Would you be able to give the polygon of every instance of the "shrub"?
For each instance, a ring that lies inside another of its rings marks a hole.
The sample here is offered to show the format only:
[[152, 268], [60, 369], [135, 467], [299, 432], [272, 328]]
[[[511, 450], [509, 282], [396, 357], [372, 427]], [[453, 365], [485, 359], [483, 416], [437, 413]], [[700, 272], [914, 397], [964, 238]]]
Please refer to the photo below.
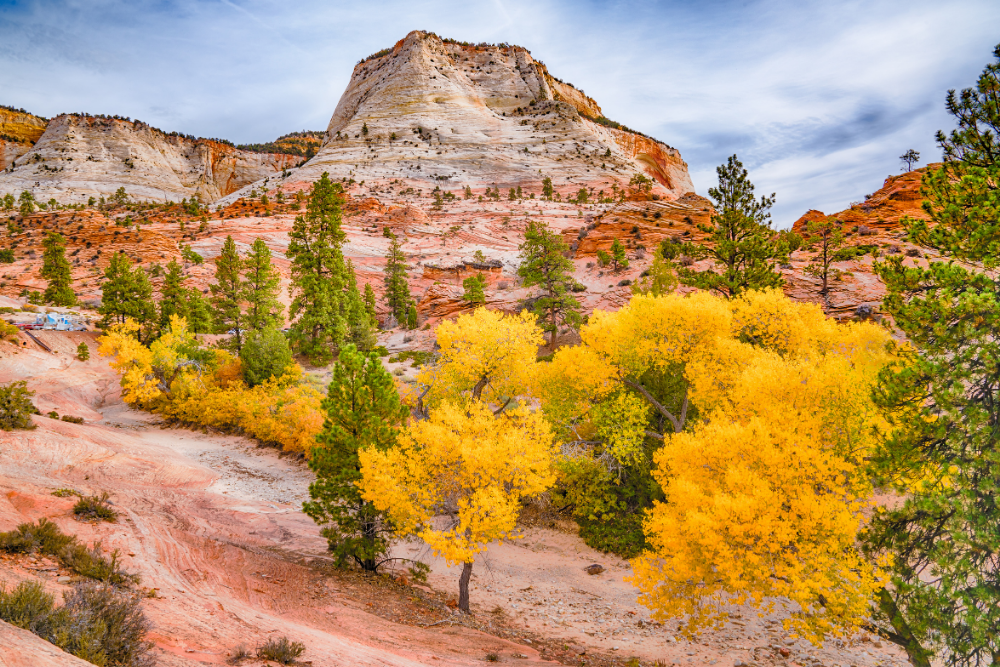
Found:
[[273, 660], [281, 664], [288, 665], [294, 663], [296, 658], [300, 656], [305, 650], [305, 646], [300, 642], [292, 642], [286, 636], [279, 639], [270, 639], [262, 646], [257, 648], [257, 657], [267, 660]]
[[118, 551], [112, 552], [110, 560], [101, 554], [101, 546], [98, 542], [90, 549], [78, 542], [74, 536], [64, 534], [55, 524], [42, 517], [37, 524], [23, 523], [12, 531], [0, 533], [0, 550], [12, 553], [40, 553], [55, 557], [66, 567], [78, 574], [114, 585], [127, 585], [139, 582], [139, 577], [122, 569], [118, 561]]
[[50, 637], [42, 636], [70, 653], [95, 664], [110, 667], [151, 667], [154, 663], [149, 653], [154, 645], [145, 638], [151, 626], [141, 609], [141, 597], [135, 593], [124, 591], [111, 586], [93, 583], [85, 583], [75, 587], [72, 593], [65, 596], [64, 605], [53, 614], [54, 620]]
[[32, 414], [37, 414], [37, 410], [30, 400], [34, 393], [28, 390], [25, 381], [16, 381], [0, 387], [0, 429], [7, 431], [18, 429], [27, 430], [37, 428], [31, 418]]
[[48, 555], [55, 555], [59, 553], [66, 547], [75, 541], [75, 537], [63, 534], [57, 525], [42, 517], [37, 524], [23, 523], [13, 530], [8, 532], [0, 532], [0, 550], [12, 553], [31, 554], [37, 552]]
[[64, 422], [72, 423], [77, 424], [84, 424], [84, 419], [80, 417], [73, 416], [67, 415], [63, 415], [60, 419]]
[[74, 507], [73, 512], [77, 518], [85, 519], [102, 520], [110, 522], [114, 522], [117, 518], [117, 513], [110, 507], [109, 494], [105, 492], [98, 496], [89, 496], [81, 497]]
[[241, 644], [234, 650], [232, 655], [226, 660], [227, 664], [236, 665], [247, 659], [250, 659], [252, 656], [251, 652], [247, 649], [245, 645]]
[[77, 348], [77, 356], [80, 361], [85, 361], [89, 360], [90, 356], [89, 348], [86, 342], [80, 342]]
[[125, 571], [119, 562], [119, 553], [116, 549], [110, 555], [110, 559], [105, 557], [102, 553], [100, 541], [91, 548], [88, 548], [74, 539], [73, 543], [58, 554], [60, 561], [67, 567], [79, 575], [117, 586], [126, 586], [132, 584], [138, 584], [140, 580], [138, 575]]
[[13, 250], [9, 248], [0, 250], [0, 263], [5, 263], [7, 264], [15, 262], [15, 258]]
[[252, 331], [248, 336], [240, 352], [240, 357], [244, 381], [251, 387], [259, 385], [272, 378], [282, 376], [287, 368], [292, 365], [292, 355], [287, 339], [283, 333], [273, 328], [268, 328], [261, 331]]
[[16, 339], [20, 330], [14, 325], [0, 319], [0, 340], [5, 340], [12, 341]]
[[36, 582], [25, 581], [9, 592], [4, 587], [0, 587], [0, 620], [40, 635], [50, 630], [50, 620], [54, 605], [54, 597], [46, 592], [41, 584]]

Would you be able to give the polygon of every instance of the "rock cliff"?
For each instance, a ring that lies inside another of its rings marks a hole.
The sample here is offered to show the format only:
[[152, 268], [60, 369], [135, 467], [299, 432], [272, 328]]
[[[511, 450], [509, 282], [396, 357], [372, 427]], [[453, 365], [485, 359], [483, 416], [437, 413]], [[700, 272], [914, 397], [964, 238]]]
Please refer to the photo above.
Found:
[[8, 107], [0, 106], [0, 170], [6, 170], [19, 157], [27, 152], [31, 147], [43, 134], [47, 125], [47, 120], [21, 110]]
[[[349, 176], [358, 181], [387, 183], [425, 190], [471, 187], [478, 195], [486, 188], [527, 188], [540, 193], [543, 177], [550, 177], [560, 196], [574, 196], [584, 187], [594, 195], [624, 188], [637, 172], [654, 180], [653, 193], [674, 200], [695, 189], [678, 150], [606, 120], [598, 104], [579, 90], [554, 78], [525, 48], [505, 45], [470, 45], [442, 39], [431, 33], [414, 31], [391, 48], [359, 62], [329, 124], [324, 148], [288, 178], [294, 181], [314, 181], [325, 171], [338, 179]], [[248, 187], [224, 200], [229, 202], [250, 191]]]
[[77, 203], [113, 194], [120, 186], [134, 199], [154, 201], [177, 201], [197, 194], [204, 202], [212, 202], [248, 184], [291, 168], [303, 160], [299, 156], [242, 151], [224, 142], [165, 133], [139, 121], [66, 114], [52, 119], [34, 144], [15, 158], [7, 172], [0, 174], [0, 193], [30, 190], [38, 201], [46, 201], [53, 198], [62, 203]]

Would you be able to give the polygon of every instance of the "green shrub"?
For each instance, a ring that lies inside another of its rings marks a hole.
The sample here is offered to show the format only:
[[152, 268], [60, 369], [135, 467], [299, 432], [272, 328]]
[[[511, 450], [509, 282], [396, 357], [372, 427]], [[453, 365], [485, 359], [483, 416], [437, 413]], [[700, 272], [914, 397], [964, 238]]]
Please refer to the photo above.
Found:
[[18, 327], [3, 320], [0, 320], [0, 340], [6, 340], [11, 341], [16, 340], [20, 331]]
[[77, 356], [80, 361], [85, 361], [89, 360], [90, 356], [89, 347], [85, 342], [80, 342], [77, 348]]
[[75, 537], [63, 534], [57, 525], [42, 517], [37, 524], [23, 523], [10, 532], [0, 532], [0, 550], [12, 553], [32, 554], [37, 552], [48, 555], [56, 555], [75, 541]]
[[18, 429], [27, 430], [37, 428], [31, 418], [32, 414], [37, 414], [37, 410], [31, 401], [34, 392], [28, 390], [25, 381], [16, 381], [0, 387], [0, 429], [7, 431]]
[[89, 549], [81, 543], [74, 541], [71, 545], [65, 548], [58, 556], [65, 566], [82, 576], [116, 586], [126, 586], [132, 584], [138, 584], [140, 580], [138, 575], [125, 571], [119, 561], [119, 552], [115, 549], [107, 559], [102, 553], [100, 541]]
[[251, 387], [261, 384], [272, 377], [280, 377], [288, 367], [292, 365], [292, 354], [286, 336], [279, 330], [272, 328], [268, 328], [263, 330], [250, 332], [240, 352], [244, 382]]
[[14, 262], [15, 258], [13, 250], [9, 248], [4, 249], [0, 250], [0, 263], [10, 264]]
[[83, 497], [79, 492], [72, 489], [65, 488], [61, 488], [53, 491], [51, 495], [62, 498], [74, 496]]
[[124, 570], [118, 560], [118, 551], [113, 551], [108, 559], [101, 553], [101, 544], [97, 543], [90, 549], [76, 540], [75, 536], [66, 535], [53, 523], [42, 517], [37, 524], [23, 523], [12, 531], [0, 533], [0, 550], [12, 553], [39, 553], [55, 557], [66, 567], [78, 574], [114, 585], [126, 585], [139, 583], [139, 576]]
[[79, 424], [84, 424], [84, 418], [68, 415], [64, 415], [60, 417], [61, 421], [70, 423]]
[[257, 649], [257, 657], [266, 660], [272, 660], [284, 665], [289, 665], [294, 663], [296, 658], [300, 656], [305, 650], [304, 644], [290, 641], [286, 636], [279, 639], [270, 639], [262, 646]]
[[109, 494], [105, 492], [98, 496], [89, 496], [81, 497], [74, 507], [73, 512], [77, 518], [86, 519], [102, 520], [110, 522], [114, 522], [117, 518], [117, 513], [110, 507]]
[[51, 618], [54, 607], [54, 597], [46, 592], [40, 583], [28, 581], [23, 581], [9, 593], [4, 586], [0, 586], [0, 620], [40, 635], [48, 634], [51, 629]]

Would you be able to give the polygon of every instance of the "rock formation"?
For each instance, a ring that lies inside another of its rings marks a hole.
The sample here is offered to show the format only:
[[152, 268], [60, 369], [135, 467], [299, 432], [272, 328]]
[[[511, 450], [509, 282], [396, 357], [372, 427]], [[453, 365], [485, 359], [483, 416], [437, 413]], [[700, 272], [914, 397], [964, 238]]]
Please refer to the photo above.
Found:
[[5, 170], [19, 157], [27, 152], [31, 147], [43, 134], [47, 125], [47, 120], [18, 109], [0, 106], [0, 170]]
[[38, 201], [55, 199], [61, 203], [78, 203], [112, 194], [122, 186], [133, 199], [155, 201], [176, 201], [196, 195], [204, 202], [212, 202], [248, 184], [279, 173], [300, 163], [303, 159], [297, 156], [244, 151], [219, 141], [165, 133], [139, 121], [65, 114], [52, 119], [33, 145], [17, 144], [15, 149], [5, 149], [5, 155], [16, 155], [9, 170], [0, 174], [0, 193], [30, 190]]

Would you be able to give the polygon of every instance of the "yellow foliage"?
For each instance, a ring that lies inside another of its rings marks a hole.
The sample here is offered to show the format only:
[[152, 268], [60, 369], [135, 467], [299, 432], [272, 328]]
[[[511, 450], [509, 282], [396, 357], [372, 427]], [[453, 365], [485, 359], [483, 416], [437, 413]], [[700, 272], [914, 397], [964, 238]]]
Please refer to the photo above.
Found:
[[101, 355], [112, 356], [111, 365], [122, 374], [121, 385], [124, 400], [130, 405], [150, 410], [176, 420], [245, 434], [264, 442], [277, 444], [287, 451], [301, 452], [308, 455], [322, 426], [323, 416], [320, 406], [323, 396], [317, 389], [302, 382], [302, 369], [295, 364], [281, 378], [273, 378], [253, 388], [247, 388], [242, 380], [240, 360], [224, 350], [210, 350], [206, 356], [210, 360], [194, 362], [185, 355], [197, 347], [184, 319], [173, 317], [168, 332], [147, 347], [140, 344], [133, 334], [139, 328], [131, 321], [115, 326], [99, 340]]
[[[384, 452], [371, 449], [359, 452], [362, 470], [362, 496], [380, 510], [388, 513], [402, 535], [417, 535], [450, 564], [469, 562], [493, 540], [513, 538], [522, 498], [538, 495], [553, 483], [553, 438], [549, 427], [540, 414], [521, 407], [496, 417], [482, 402], [474, 402], [464, 407], [445, 401], [432, 411], [429, 419], [411, 424], [399, 437], [397, 447]], [[447, 522], [434, 519], [440, 515], [448, 515]]]
[[517, 315], [509, 315], [479, 307], [471, 314], [460, 315], [455, 322], [442, 321], [437, 330], [437, 341], [441, 349], [438, 363], [421, 371], [416, 379], [432, 388], [427, 397], [428, 405], [435, 406], [443, 401], [462, 402], [477, 398], [493, 404], [505, 401], [511, 397], [533, 393], [537, 351], [543, 340], [543, 334], [535, 322], [536, 317], [527, 311]]

